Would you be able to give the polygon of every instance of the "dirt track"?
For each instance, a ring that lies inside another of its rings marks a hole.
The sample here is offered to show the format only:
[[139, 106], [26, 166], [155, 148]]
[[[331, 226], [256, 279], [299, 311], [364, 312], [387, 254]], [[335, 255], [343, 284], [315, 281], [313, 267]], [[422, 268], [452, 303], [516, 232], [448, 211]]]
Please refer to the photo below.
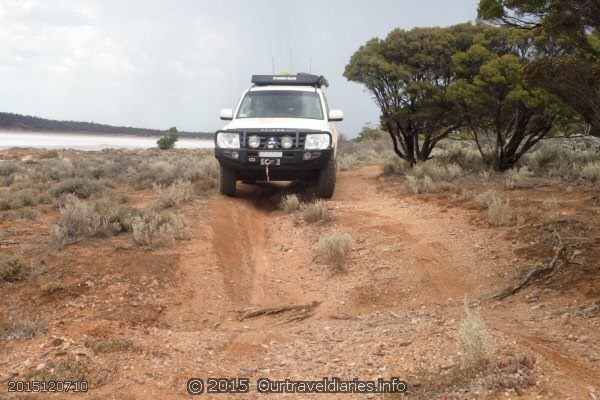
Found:
[[[238, 186], [239, 196], [233, 199], [214, 196], [207, 204], [192, 204], [186, 211], [193, 229], [192, 239], [179, 245], [177, 274], [161, 296], [162, 306], [157, 322], [150, 328], [108, 325], [105, 330], [126, 335], [147, 352], [111, 355], [99, 361], [117, 368], [117, 378], [93, 391], [99, 398], [178, 398], [185, 394], [185, 383], [189, 377], [250, 377], [252, 383], [257, 377], [319, 379], [324, 376], [369, 379], [394, 376], [407, 378], [421, 368], [442, 374], [460, 362], [458, 332], [464, 298], [474, 303], [498, 289], [515, 268], [514, 244], [504, 237], [507, 231], [471, 223], [478, 212], [395, 194], [379, 177], [379, 167], [371, 167], [340, 173], [336, 195], [326, 205], [338, 216], [334, 222], [322, 225], [297, 224], [293, 217], [276, 209], [282, 194], [296, 189], [285, 185]], [[583, 357], [598, 348], [595, 342], [584, 346], [563, 339], [566, 327], [520, 297], [497, 303], [491, 302], [481, 305], [481, 312], [490, 329], [497, 352], [504, 357], [531, 350], [538, 359], [540, 368], [539, 387], [530, 388], [524, 398], [589, 398], [590, 387], [599, 387], [599, 365]], [[335, 275], [314, 255], [320, 234], [333, 231], [349, 232], [356, 242], [346, 272]], [[314, 310], [295, 310], [240, 320], [244, 312], [267, 307], [308, 304], [318, 302]], [[585, 322], [584, 329], [595, 329], [596, 320]], [[231, 398], [259, 398], [256, 392]], [[89, 334], [98, 324], [79, 329]]]

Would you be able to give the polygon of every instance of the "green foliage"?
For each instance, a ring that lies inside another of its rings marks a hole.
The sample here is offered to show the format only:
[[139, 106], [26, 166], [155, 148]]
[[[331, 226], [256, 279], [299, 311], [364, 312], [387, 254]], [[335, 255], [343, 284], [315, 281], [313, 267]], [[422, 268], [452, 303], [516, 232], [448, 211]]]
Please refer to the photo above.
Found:
[[164, 136], [157, 141], [157, 146], [158, 144], [159, 149], [164, 150], [171, 149], [174, 147], [175, 143], [178, 139], [179, 135], [178, 131], [176, 127], [171, 127], [165, 136]]
[[533, 87], [523, 79], [521, 73], [525, 64], [534, 52], [536, 33], [529, 31], [519, 31], [513, 28], [500, 28], [488, 27], [476, 36], [475, 42], [467, 51], [456, 54], [454, 64], [458, 79], [449, 86], [448, 97], [454, 102], [461, 117], [469, 128], [486, 163], [498, 170], [505, 170], [510, 168], [541, 139], [549, 134], [555, 125], [569, 121], [573, 114], [571, 110], [555, 96], [540, 88]]
[[358, 136], [355, 140], [356, 142], [360, 142], [366, 140], [378, 140], [382, 138], [385, 133], [385, 132], [379, 129], [370, 127], [371, 126], [365, 125], [361, 130], [361, 131]]
[[600, 136], [600, 98], [598, 94], [598, 82], [600, 78], [600, 40], [598, 30], [600, 23], [600, 2], [593, 0], [480, 0], [478, 12], [480, 18], [503, 25], [519, 27], [521, 31], [535, 30], [543, 40], [538, 41], [536, 48], [537, 56], [529, 60], [523, 71], [528, 82], [542, 88], [559, 97], [580, 114], [591, 127], [591, 135]]
[[447, 89], [454, 80], [453, 58], [455, 53], [469, 49], [477, 32], [481, 31], [481, 27], [468, 24], [462, 24], [446, 28], [416, 28], [410, 31], [397, 29], [389, 33], [385, 40], [373, 38], [354, 53], [345, 69], [344, 76], [350, 80], [361, 83], [371, 91], [381, 111], [381, 125], [389, 134], [392, 139], [395, 153], [401, 158], [414, 165], [417, 160], [427, 160], [438, 141], [463, 125], [457, 117], [447, 96]]

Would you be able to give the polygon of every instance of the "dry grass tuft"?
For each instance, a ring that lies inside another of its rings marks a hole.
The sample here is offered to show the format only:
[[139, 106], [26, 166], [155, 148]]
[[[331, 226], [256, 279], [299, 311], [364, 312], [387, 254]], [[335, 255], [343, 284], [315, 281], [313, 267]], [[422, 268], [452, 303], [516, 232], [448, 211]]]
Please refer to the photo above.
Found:
[[479, 371], [486, 369], [494, 358], [494, 352], [486, 325], [479, 315], [473, 313], [470, 308], [466, 299], [464, 305], [464, 315], [460, 325], [459, 332], [460, 342], [462, 347], [462, 351], [464, 364], [463, 368], [468, 370]]
[[122, 207], [115, 207], [111, 198], [106, 197], [91, 203], [86, 201], [80, 200], [72, 194], [66, 196], [63, 206], [60, 208], [59, 220], [55, 228], [55, 237], [58, 243], [62, 245], [90, 236], [111, 235], [132, 230], [132, 224], [134, 217], [142, 213], [138, 210]]
[[496, 227], [507, 224], [514, 216], [514, 212], [508, 200], [503, 200], [499, 192], [490, 190], [476, 196], [475, 201], [481, 205], [487, 207], [488, 217], [491, 224]]
[[98, 194], [103, 190], [103, 186], [96, 181], [86, 178], [70, 178], [56, 184], [52, 190], [53, 197], [60, 197], [68, 194], [72, 194], [81, 199], [86, 199], [93, 195]]
[[302, 214], [304, 221], [308, 223], [323, 222], [328, 222], [333, 220], [333, 213], [327, 209], [327, 208], [323, 203], [319, 201], [309, 205], [305, 208]]
[[59, 291], [64, 290], [64, 286], [61, 284], [57, 282], [50, 282], [41, 286], [41, 290], [45, 293], [48, 294], [52, 294]]
[[8, 321], [4, 321], [0, 320], [0, 338], [11, 339], [31, 339], [48, 332], [48, 321], [40, 316], [31, 316], [28, 314], [24, 314], [17, 312], [12, 312]]
[[158, 192], [159, 197], [157, 203], [156, 208], [160, 210], [178, 206], [183, 203], [191, 200], [194, 195], [194, 187], [191, 181], [185, 180], [178, 180], [171, 185], [167, 187], [156, 185], [154, 187]]
[[92, 349], [96, 353], [103, 353], [101, 354], [114, 353], [125, 352], [134, 350], [135, 348], [132, 341], [127, 339], [113, 338], [95, 338], [85, 341], [85, 347]]
[[112, 374], [109, 370], [96, 367], [89, 361], [85, 359], [81, 359], [73, 355], [71, 355], [66, 358], [51, 360], [44, 364], [41, 368], [31, 371], [24, 375], [24, 380], [47, 381], [85, 381], [92, 385], [97, 386], [109, 382], [113, 378]]
[[387, 176], [403, 175], [410, 170], [410, 164], [396, 156], [392, 156], [394, 157], [389, 158], [384, 162], [383, 167], [383, 174]]
[[584, 165], [581, 169], [581, 176], [585, 179], [589, 180], [593, 182], [600, 181], [600, 162], [596, 161], [597, 162], [591, 162]]
[[555, 198], [552, 198], [544, 200], [543, 205], [548, 213], [547, 217], [549, 222], [555, 222], [561, 219], [560, 209], [561, 201]]
[[189, 240], [192, 235], [183, 215], [170, 213], [162, 214], [151, 213], [135, 217], [132, 224], [134, 242], [139, 245], [153, 246], [170, 244], [177, 240]]
[[431, 193], [435, 192], [435, 186], [432, 179], [428, 175], [423, 178], [418, 178], [413, 176], [407, 175], [406, 177], [409, 187], [413, 193], [417, 194], [424, 193]]
[[508, 171], [505, 186], [509, 189], [517, 189], [530, 188], [534, 186], [534, 182], [530, 179], [533, 174], [527, 167], [523, 167], [519, 168], [514, 168]]
[[320, 239], [319, 248], [319, 252], [326, 262], [332, 266], [335, 272], [339, 272], [343, 271], [344, 266], [346, 263], [353, 245], [353, 239], [348, 233], [333, 233], [324, 236]]
[[284, 196], [283, 196], [281, 200], [280, 207], [284, 212], [288, 213], [288, 214], [299, 210], [301, 206], [301, 202], [296, 194], [289, 194]]
[[21, 257], [17, 255], [6, 255], [0, 253], [0, 281], [10, 282], [14, 282], [23, 280], [28, 274], [30, 270], [30, 265]]

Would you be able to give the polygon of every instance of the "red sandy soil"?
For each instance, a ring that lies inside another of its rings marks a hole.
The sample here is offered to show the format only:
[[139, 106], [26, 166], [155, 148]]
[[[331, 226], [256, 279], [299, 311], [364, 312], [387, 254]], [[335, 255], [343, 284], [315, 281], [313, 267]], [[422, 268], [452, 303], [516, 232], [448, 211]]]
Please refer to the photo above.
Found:
[[[490, 227], [484, 211], [474, 201], [462, 200], [450, 194], [412, 195], [400, 189], [402, 181], [381, 178], [379, 166], [339, 173], [335, 197], [324, 204], [336, 215], [334, 222], [311, 224], [301, 221], [301, 213], [287, 214], [277, 208], [282, 194], [296, 190], [283, 184], [240, 185], [237, 199], [214, 195], [191, 202], [182, 208], [192, 229], [192, 239], [165, 248], [149, 249], [134, 245], [130, 235], [89, 239], [56, 251], [51, 236], [57, 210], [51, 210], [35, 221], [5, 221], [0, 223], [0, 244], [2, 251], [19, 252], [48, 268], [36, 282], [0, 283], [1, 309], [42, 315], [50, 321], [49, 333], [30, 340], [0, 340], [0, 398], [8, 397], [6, 381], [22, 379], [49, 362], [72, 356], [90, 367], [91, 390], [85, 397], [103, 399], [174, 399], [186, 397], [186, 381], [192, 377], [248, 377], [252, 383], [261, 376], [277, 379], [319, 379], [323, 376], [368, 379], [395, 376], [408, 380], [409, 388], [419, 385], [420, 370], [443, 376], [462, 364], [459, 331], [465, 297], [485, 320], [499, 361], [529, 354], [534, 360], [535, 385], [523, 389], [520, 399], [593, 399], [600, 394], [600, 332], [596, 304], [600, 304], [599, 268], [599, 192], [577, 187], [568, 194], [559, 181], [507, 193], [522, 220], [506, 227]], [[564, 275], [549, 283], [538, 282], [501, 301], [484, 300], [515, 281], [521, 268], [546, 265], [552, 260], [555, 230], [577, 250]], [[347, 232], [355, 242], [344, 272], [336, 274], [316, 255], [320, 235], [332, 232]], [[125, 352], [97, 353], [83, 344], [92, 338], [125, 338], [134, 345]], [[240, 320], [246, 311], [285, 305], [306, 305], [316, 302], [313, 310], [294, 310]], [[517, 398], [516, 391], [478, 389], [463, 393], [460, 398]], [[544, 221], [543, 200], [553, 197], [561, 200], [559, 221]], [[204, 395], [200, 398], [316, 398], [320, 396], [258, 395], [254, 389], [247, 395]], [[60, 281], [66, 288], [51, 294], [42, 293], [39, 284], [48, 281]], [[465, 182], [463, 187], [476, 193], [486, 190], [478, 182]], [[331, 395], [326, 398], [376, 398], [380, 395]], [[52, 398], [77, 398], [76, 394], [52, 395]]]

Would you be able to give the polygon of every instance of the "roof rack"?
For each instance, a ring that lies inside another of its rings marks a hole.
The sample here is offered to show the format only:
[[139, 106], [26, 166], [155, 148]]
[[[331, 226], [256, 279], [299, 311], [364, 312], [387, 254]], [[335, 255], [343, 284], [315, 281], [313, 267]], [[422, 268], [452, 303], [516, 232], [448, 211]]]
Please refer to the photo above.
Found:
[[309, 86], [319, 87], [319, 88], [323, 86], [328, 87], [329, 83], [325, 77], [304, 73], [298, 73], [295, 75], [252, 75], [251, 83], [252, 83], [258, 86], [275, 85]]

